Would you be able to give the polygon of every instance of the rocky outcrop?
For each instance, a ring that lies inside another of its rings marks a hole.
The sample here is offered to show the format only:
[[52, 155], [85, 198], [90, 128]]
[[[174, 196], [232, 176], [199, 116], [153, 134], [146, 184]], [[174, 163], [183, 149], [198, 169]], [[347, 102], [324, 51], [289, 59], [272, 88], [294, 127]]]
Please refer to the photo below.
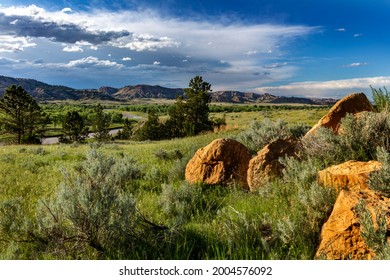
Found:
[[298, 141], [294, 138], [287, 139], [279, 139], [270, 143], [263, 148], [255, 157], [250, 160], [248, 169], [247, 176], [248, 185], [251, 191], [253, 191], [261, 187], [269, 180], [276, 177], [281, 175], [282, 169], [285, 167], [277, 160], [281, 157], [287, 156], [291, 156], [295, 155]]
[[340, 100], [329, 110], [327, 114], [320, 119], [318, 123], [309, 130], [304, 137], [313, 134], [318, 128], [322, 127], [326, 127], [332, 129], [337, 135], [340, 124], [341, 119], [345, 117], [348, 113], [353, 114], [365, 111], [373, 111], [372, 105], [364, 93], [355, 93], [345, 97]]
[[325, 186], [340, 189], [358, 190], [367, 188], [368, 179], [370, 174], [380, 169], [381, 167], [381, 163], [377, 161], [364, 162], [351, 160], [344, 163], [337, 165], [331, 166], [323, 170], [318, 172], [318, 183]]
[[230, 139], [216, 139], [208, 145], [199, 149], [188, 163], [186, 167], [185, 176], [186, 181], [192, 184], [199, 183], [203, 183], [213, 185], [227, 185], [233, 182], [237, 182], [242, 188], [247, 189], [248, 187], [246, 177], [249, 162], [251, 158], [250, 152], [244, 145], [237, 141]]
[[[320, 239], [320, 244], [316, 253], [315, 258], [328, 259], [373, 259], [375, 256], [374, 248], [370, 248], [362, 236], [361, 216], [356, 206], [363, 201], [372, 216], [373, 227], [377, 227], [377, 213], [382, 213], [386, 216], [387, 232], [390, 233], [390, 199], [380, 195], [371, 190], [367, 189], [366, 190], [354, 191], [342, 190], [339, 194], [334, 206], [333, 210], [328, 220], [322, 227]], [[387, 242], [389, 242], [389, 236], [387, 236]]]

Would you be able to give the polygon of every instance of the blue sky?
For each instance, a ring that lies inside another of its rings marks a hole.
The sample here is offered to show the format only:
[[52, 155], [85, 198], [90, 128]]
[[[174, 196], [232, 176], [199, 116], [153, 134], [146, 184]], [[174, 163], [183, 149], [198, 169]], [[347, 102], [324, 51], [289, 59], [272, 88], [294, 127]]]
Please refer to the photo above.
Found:
[[191, 1], [169, 0], [165, 1], [143, 0], [118, 1], [114, 0], [64, 1], [2, 1], [0, 5], [0, 75], [35, 79], [49, 83], [81, 88], [97, 88], [101, 86], [121, 87], [126, 85], [147, 84], [171, 87], [186, 87], [193, 76], [200, 75], [211, 84], [213, 90], [236, 90], [292, 96], [329, 97], [339, 98], [351, 92], [362, 91], [370, 96], [369, 86], [390, 88], [390, 64], [388, 26], [388, 17], [390, 13], [390, 1], [386, 0], [326, 0], [256, 0], [224, 0]]

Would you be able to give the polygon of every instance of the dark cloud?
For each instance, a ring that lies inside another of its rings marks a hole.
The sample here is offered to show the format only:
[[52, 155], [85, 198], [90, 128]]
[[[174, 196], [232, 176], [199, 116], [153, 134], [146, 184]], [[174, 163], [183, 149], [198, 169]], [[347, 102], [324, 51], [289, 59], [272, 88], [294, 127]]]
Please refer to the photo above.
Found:
[[51, 21], [41, 21], [25, 16], [7, 16], [0, 12], [0, 33], [7, 35], [25, 36], [34, 37], [41, 37], [48, 38], [56, 42], [71, 43], [75, 43], [79, 41], [85, 41], [95, 45], [111, 41], [115, 39], [132, 35], [130, 32], [124, 30], [119, 32], [109, 31], [108, 32], [100, 31], [93, 32], [85, 29], [75, 24], [69, 23], [65, 24], [61, 24]]

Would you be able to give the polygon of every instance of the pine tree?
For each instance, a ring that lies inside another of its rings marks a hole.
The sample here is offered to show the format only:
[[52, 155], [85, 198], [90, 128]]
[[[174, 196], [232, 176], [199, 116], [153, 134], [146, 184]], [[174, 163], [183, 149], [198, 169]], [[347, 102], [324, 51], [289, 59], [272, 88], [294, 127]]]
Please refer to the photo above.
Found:
[[1, 99], [0, 97], [0, 126], [5, 133], [8, 133], [16, 136], [18, 144], [25, 143], [34, 143], [39, 142], [36, 134], [43, 124], [43, 117], [41, 109], [37, 102], [20, 86], [13, 85], [6, 89], [5, 93]]
[[187, 136], [196, 135], [203, 131], [209, 130], [212, 128], [212, 124], [209, 118], [209, 104], [211, 101], [211, 96], [209, 93], [211, 90], [211, 84], [204, 82], [202, 76], [196, 76], [190, 80], [189, 84], [189, 88], [185, 88], [185, 94], [187, 98], [186, 103], [185, 131]]
[[95, 107], [94, 112], [94, 114], [92, 120], [92, 127], [95, 132], [94, 138], [98, 141], [100, 142], [107, 141], [110, 139], [110, 135], [108, 131], [111, 120], [109, 115], [104, 113], [103, 111], [103, 107], [99, 104]]
[[63, 135], [64, 136], [60, 137], [60, 142], [68, 143], [73, 142], [80, 142], [84, 141], [88, 134], [88, 127], [86, 127], [85, 122], [85, 121], [81, 115], [76, 111], [69, 111], [65, 116], [65, 117], [62, 124], [62, 129]]

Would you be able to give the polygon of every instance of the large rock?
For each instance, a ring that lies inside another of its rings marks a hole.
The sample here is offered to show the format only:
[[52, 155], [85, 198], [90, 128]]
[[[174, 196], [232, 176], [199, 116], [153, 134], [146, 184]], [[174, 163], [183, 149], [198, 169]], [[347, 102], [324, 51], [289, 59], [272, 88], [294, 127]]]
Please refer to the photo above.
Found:
[[280, 176], [282, 171], [284, 167], [279, 161], [279, 157], [290, 156], [294, 156], [297, 149], [296, 149], [298, 141], [294, 138], [287, 139], [279, 139], [270, 143], [260, 150], [256, 156], [250, 160], [248, 169], [247, 176], [248, 185], [251, 191], [255, 191], [257, 189], [261, 187], [268, 181], [273, 178]]
[[355, 93], [345, 97], [340, 100], [329, 110], [327, 114], [320, 119], [318, 123], [309, 130], [304, 137], [308, 135], [312, 134], [320, 127], [326, 127], [332, 129], [337, 135], [340, 124], [341, 119], [345, 117], [348, 113], [353, 114], [365, 111], [373, 111], [372, 105], [364, 93]]
[[185, 178], [189, 183], [203, 183], [213, 185], [225, 185], [236, 182], [244, 188], [248, 188], [246, 177], [249, 162], [251, 158], [250, 152], [243, 144], [231, 139], [218, 139], [215, 140], [205, 147], [199, 149], [188, 163], [186, 167]]
[[381, 163], [377, 161], [364, 162], [351, 160], [344, 163], [337, 165], [331, 166], [325, 169], [318, 172], [318, 183], [325, 186], [332, 187], [338, 189], [348, 189], [352, 190], [365, 189], [367, 188], [368, 180], [370, 174], [380, 169], [381, 167]]
[[[357, 206], [360, 201], [364, 201], [367, 208], [371, 214], [374, 227], [377, 226], [376, 217], [376, 213], [382, 213], [386, 215], [387, 232], [390, 232], [390, 199], [380, 195], [371, 190], [354, 191], [342, 190], [339, 194], [334, 206], [333, 210], [328, 220], [322, 227], [320, 238], [320, 244], [316, 253], [315, 258], [328, 259], [372, 259], [376, 256], [374, 250], [368, 246], [362, 236], [362, 230], [360, 216], [357, 210]], [[386, 241], [389, 243], [389, 236]]]

